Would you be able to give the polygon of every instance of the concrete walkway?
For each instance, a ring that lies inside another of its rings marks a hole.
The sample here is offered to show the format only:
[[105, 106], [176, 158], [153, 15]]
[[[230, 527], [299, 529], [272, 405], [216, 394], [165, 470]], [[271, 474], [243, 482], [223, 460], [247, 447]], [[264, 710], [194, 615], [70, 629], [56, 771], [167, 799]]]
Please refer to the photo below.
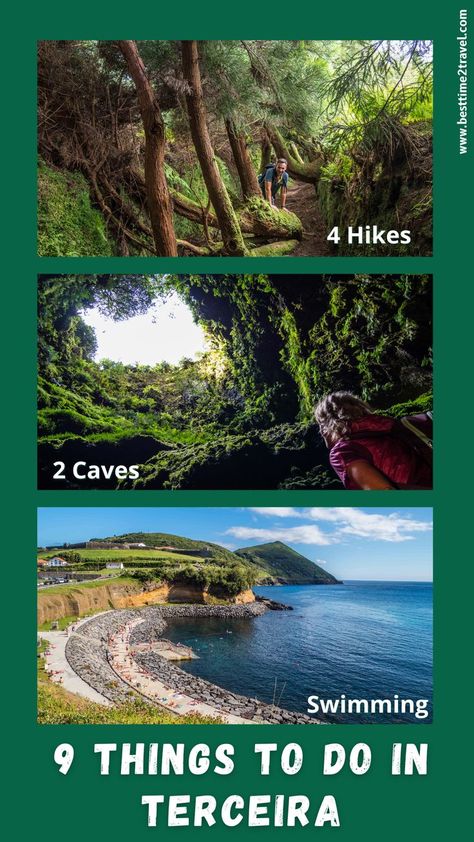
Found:
[[[45, 654], [45, 669], [52, 681], [59, 684], [68, 691], [90, 701], [107, 706], [113, 706], [110, 701], [91, 687], [81, 678], [76, 674], [67, 661], [65, 654], [66, 645], [70, 635], [72, 626], [68, 630], [62, 631], [41, 631], [37, 633], [39, 637], [48, 641], [49, 647]], [[72, 624], [76, 630], [71, 634], [76, 634], [79, 627], [91, 618], [86, 618]]]
[[156, 704], [176, 714], [181, 715], [197, 714], [214, 718], [228, 724], [257, 724], [257, 720], [249, 720], [223, 711], [218, 708], [194, 699], [187, 695], [168, 687], [137, 664], [130, 653], [130, 637], [134, 628], [143, 622], [141, 618], [127, 624], [114, 636], [109, 639], [108, 646], [108, 656], [110, 665], [121, 679], [127, 683], [140, 694]]

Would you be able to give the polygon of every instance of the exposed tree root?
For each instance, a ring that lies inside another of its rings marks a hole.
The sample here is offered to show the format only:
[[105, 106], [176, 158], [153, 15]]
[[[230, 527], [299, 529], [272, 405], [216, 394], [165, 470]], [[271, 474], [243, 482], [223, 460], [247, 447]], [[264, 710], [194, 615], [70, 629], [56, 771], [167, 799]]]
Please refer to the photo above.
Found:
[[276, 242], [252, 248], [250, 253], [252, 257], [283, 256], [291, 253], [300, 245], [298, 240], [293, 239], [284, 241]]
[[[199, 256], [210, 256], [219, 253], [219, 250], [215, 251], [210, 248], [211, 247], [199, 246], [182, 239], [178, 239], [177, 242], [178, 247], [191, 252]], [[222, 243], [216, 245], [219, 245], [222, 247]]]
[[292, 153], [290, 145], [286, 143], [278, 129], [269, 122], [266, 126], [267, 131], [273, 146], [278, 157], [282, 157], [287, 160], [289, 173], [294, 178], [301, 181], [313, 184], [317, 184], [319, 180], [321, 172], [321, 168], [324, 162], [321, 156], [308, 163], [300, 163]]

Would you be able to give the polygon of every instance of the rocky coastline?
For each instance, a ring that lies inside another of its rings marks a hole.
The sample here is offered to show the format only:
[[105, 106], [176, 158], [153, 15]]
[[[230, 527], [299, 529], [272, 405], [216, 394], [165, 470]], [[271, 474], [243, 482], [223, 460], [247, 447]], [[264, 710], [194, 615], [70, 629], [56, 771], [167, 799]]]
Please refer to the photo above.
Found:
[[[73, 670], [90, 686], [115, 705], [139, 696], [141, 691], [115, 669], [110, 654], [110, 647], [116, 638], [122, 639], [129, 626], [128, 648], [130, 656], [142, 674], [201, 703], [211, 707], [225, 715], [237, 716], [249, 722], [279, 724], [319, 724], [314, 718], [251, 698], [242, 696], [182, 670], [175, 662], [160, 656], [156, 643], [162, 639], [167, 626], [167, 621], [175, 617], [217, 617], [223, 620], [240, 618], [251, 620], [269, 610], [277, 610], [278, 603], [267, 605], [265, 600], [241, 605], [198, 605], [194, 604], [150, 606], [138, 609], [113, 610], [99, 615], [84, 623], [76, 630], [72, 629], [65, 650], [66, 659]], [[278, 610], [285, 610], [289, 606], [280, 606]]]

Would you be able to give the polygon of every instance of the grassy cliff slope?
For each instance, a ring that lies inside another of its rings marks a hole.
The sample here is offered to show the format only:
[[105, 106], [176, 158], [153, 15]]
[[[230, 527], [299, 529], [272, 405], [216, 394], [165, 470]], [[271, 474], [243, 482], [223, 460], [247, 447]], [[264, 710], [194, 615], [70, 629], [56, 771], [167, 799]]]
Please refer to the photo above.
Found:
[[281, 583], [296, 584], [339, 584], [338, 580], [333, 576], [316, 564], [283, 543], [276, 540], [275, 542], [239, 549], [235, 553], [246, 562], [256, 566], [260, 571], [264, 570], [267, 576]]

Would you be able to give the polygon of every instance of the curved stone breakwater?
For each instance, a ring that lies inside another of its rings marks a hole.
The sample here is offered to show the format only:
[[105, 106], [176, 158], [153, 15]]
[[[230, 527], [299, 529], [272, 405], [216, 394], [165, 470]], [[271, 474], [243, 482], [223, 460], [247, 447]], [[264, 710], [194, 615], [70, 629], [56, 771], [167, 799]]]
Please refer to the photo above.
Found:
[[224, 619], [250, 619], [266, 612], [266, 607], [258, 602], [244, 605], [220, 606], [199, 605], [151, 606], [146, 608], [111, 611], [93, 618], [71, 634], [66, 646], [66, 659], [74, 671], [93, 688], [113, 703], [128, 701], [138, 695], [148, 701], [178, 713], [192, 712], [218, 716], [227, 722], [287, 724], [319, 724], [313, 718], [231, 692], [189, 673], [159, 654], [156, 644], [160, 641], [166, 628], [166, 618], [179, 617], [218, 617]]
[[[120, 679], [108, 662], [108, 644], [111, 637], [117, 634], [123, 626], [137, 617], [138, 611], [131, 609], [106, 612], [82, 623], [77, 631], [70, 630], [70, 635], [65, 648], [65, 656], [70, 666], [86, 683], [112, 703], [119, 703], [128, 702], [136, 695], [128, 683]], [[163, 630], [167, 625], [163, 622]]]

